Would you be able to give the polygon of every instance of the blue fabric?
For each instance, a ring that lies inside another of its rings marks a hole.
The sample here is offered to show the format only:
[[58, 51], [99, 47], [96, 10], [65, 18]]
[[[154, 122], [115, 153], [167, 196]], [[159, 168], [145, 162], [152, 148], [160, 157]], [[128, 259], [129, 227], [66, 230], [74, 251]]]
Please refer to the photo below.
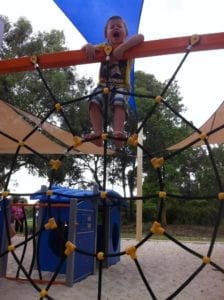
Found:
[[[104, 30], [105, 24], [109, 17], [114, 15], [118, 15], [124, 18], [128, 27], [129, 35], [130, 36], [138, 32], [139, 23], [143, 4], [144, 0], [77, 0], [53, 0], [75, 26], [87, 41], [87, 42], [95, 44], [105, 41]], [[133, 97], [130, 97], [129, 103], [132, 109], [135, 110], [135, 102]], [[134, 67], [131, 73], [132, 93], [134, 86]]]

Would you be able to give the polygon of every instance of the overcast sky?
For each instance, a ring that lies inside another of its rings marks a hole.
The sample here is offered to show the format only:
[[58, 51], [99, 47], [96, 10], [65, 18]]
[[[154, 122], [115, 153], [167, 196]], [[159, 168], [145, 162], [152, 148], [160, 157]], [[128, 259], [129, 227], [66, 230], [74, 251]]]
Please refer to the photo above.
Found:
[[[144, 34], [146, 40], [150, 40], [189, 35], [220, 32], [224, 32], [224, 24], [223, 20], [224, 4], [224, 0], [145, 0], [142, 13], [139, 31]], [[176, 78], [180, 87], [180, 92], [187, 110], [185, 117], [194, 122], [195, 126], [201, 126], [217, 108], [224, 99], [224, 90], [223, 86], [224, 72], [224, 50], [219, 50], [215, 51], [206, 51], [191, 53], [178, 74]], [[72, 50], [79, 50], [85, 41], [76, 29], [56, 5], [53, 0], [9, 0], [2, 1], [0, 14], [8, 16], [10, 21], [15, 21], [21, 16], [26, 17], [32, 24], [34, 31], [49, 31], [52, 29], [59, 29], [65, 32], [67, 46]], [[135, 65], [135, 69], [150, 73], [155, 75], [157, 79], [163, 81], [171, 77], [184, 54], [177, 55], [167, 55], [141, 59], [136, 59]], [[98, 64], [78, 66], [79, 74], [87, 74], [96, 78], [98, 70]]]

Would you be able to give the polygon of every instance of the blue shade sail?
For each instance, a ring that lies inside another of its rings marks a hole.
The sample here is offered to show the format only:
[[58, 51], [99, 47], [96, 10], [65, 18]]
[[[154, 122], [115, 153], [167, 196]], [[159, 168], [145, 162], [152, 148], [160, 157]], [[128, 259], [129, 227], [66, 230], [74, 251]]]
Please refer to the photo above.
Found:
[[[83, 36], [89, 43], [97, 44], [105, 41], [104, 32], [105, 24], [109, 17], [114, 15], [118, 15], [122, 17], [125, 21], [128, 28], [129, 36], [137, 33], [138, 31], [141, 13], [144, 0], [77, 0], [53, 0], [63, 12], [79, 31]], [[133, 97], [130, 97], [129, 103], [133, 111], [135, 111], [135, 102]], [[131, 73], [131, 77], [132, 91], [133, 93], [133, 89], [134, 67]]]

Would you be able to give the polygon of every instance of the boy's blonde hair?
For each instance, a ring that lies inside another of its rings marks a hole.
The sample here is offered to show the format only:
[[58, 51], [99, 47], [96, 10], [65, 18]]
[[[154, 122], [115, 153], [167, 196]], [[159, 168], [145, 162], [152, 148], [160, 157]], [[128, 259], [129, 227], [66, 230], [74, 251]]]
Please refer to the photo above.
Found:
[[127, 25], [123, 18], [120, 16], [114, 16], [110, 17], [107, 21], [104, 29], [104, 34], [106, 38], [107, 30], [107, 28], [110, 21], [113, 20], [121, 20], [123, 23], [126, 31], [126, 35], [128, 35], [128, 30]]

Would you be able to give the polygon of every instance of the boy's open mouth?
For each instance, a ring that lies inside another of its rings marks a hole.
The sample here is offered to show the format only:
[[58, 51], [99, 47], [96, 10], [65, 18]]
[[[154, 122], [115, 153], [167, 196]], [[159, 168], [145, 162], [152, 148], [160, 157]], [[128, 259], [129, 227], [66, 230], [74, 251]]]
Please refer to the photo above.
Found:
[[113, 34], [113, 38], [114, 37], [116, 38], [120, 36], [119, 32], [117, 31], [116, 30]]

